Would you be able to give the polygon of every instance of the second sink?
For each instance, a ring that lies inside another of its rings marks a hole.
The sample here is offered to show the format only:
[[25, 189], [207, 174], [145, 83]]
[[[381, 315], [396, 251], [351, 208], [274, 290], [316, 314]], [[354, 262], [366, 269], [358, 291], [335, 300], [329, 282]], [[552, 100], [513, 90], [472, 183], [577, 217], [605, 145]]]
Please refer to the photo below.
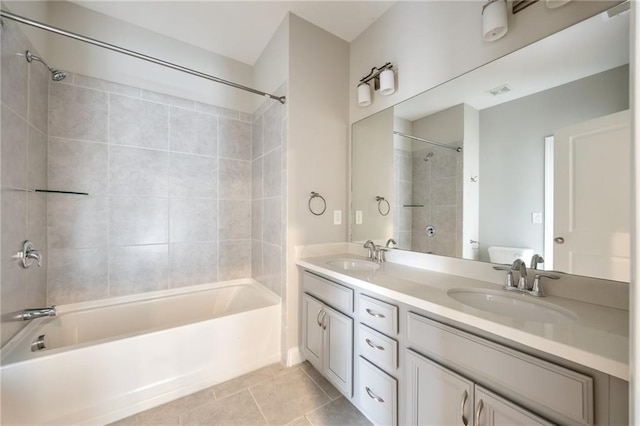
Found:
[[343, 258], [338, 259], [334, 259], [327, 262], [328, 264], [337, 268], [345, 271], [358, 272], [373, 272], [379, 269], [380, 265], [374, 262], [359, 259]]
[[577, 316], [572, 312], [568, 310], [543, 301], [534, 300], [522, 294], [514, 294], [498, 291], [483, 289], [452, 289], [447, 292], [448, 296], [465, 305], [484, 311], [496, 314], [518, 320], [548, 323], [568, 323], [577, 321]]

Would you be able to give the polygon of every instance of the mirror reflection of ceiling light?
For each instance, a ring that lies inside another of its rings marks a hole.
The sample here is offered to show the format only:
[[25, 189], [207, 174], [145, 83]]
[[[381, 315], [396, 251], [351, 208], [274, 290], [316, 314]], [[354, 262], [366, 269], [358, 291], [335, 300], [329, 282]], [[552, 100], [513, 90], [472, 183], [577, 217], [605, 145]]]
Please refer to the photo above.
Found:
[[510, 86], [506, 84], [502, 85], [486, 92], [494, 96], [497, 96], [505, 94], [511, 91], [512, 90]]

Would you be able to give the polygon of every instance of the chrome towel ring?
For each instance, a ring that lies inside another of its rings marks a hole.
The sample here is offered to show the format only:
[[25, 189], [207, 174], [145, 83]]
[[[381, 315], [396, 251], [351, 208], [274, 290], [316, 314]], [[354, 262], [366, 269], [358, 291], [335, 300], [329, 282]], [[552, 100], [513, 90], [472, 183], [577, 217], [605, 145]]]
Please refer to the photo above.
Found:
[[[376, 196], [376, 198], [375, 198], [378, 203], [378, 210], [381, 215], [384, 216], [388, 215], [390, 211], [390, 205], [388, 201], [384, 197], [380, 196]], [[386, 208], [385, 206], [386, 203]]]
[[[326, 201], [323, 196], [322, 196], [318, 193], [312, 191], [308, 203], [308, 207], [310, 212], [315, 215], [318, 216], [323, 215], [326, 210], [327, 206]], [[315, 198], [319, 198], [322, 202], [322, 209], [316, 208], [315, 211], [312, 207], [312, 202]]]

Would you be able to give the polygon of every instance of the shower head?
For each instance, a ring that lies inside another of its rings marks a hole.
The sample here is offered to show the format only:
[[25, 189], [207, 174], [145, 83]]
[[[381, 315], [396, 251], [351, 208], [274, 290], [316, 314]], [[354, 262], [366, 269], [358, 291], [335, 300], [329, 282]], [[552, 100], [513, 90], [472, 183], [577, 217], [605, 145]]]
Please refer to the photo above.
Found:
[[47, 64], [41, 58], [37, 56], [32, 54], [28, 49], [25, 53], [26, 60], [30, 63], [34, 60], [43, 64], [48, 68], [51, 74], [52, 80], [57, 82], [66, 79], [66, 73], [60, 70], [54, 69]]

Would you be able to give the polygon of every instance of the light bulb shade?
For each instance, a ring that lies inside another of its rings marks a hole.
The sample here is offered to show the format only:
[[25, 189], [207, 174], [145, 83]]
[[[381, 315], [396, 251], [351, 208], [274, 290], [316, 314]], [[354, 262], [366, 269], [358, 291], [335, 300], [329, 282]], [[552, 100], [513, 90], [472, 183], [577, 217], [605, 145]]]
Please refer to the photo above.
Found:
[[507, 5], [506, 0], [490, 0], [490, 2], [485, 5], [482, 12], [483, 36], [485, 41], [494, 41], [504, 36], [508, 30], [508, 24]]
[[379, 76], [380, 80], [380, 94], [387, 96], [393, 94], [395, 91], [395, 75], [393, 70], [388, 68], [381, 72]]
[[371, 105], [371, 89], [368, 83], [360, 83], [357, 88], [358, 102], [358, 106], [365, 107]]

